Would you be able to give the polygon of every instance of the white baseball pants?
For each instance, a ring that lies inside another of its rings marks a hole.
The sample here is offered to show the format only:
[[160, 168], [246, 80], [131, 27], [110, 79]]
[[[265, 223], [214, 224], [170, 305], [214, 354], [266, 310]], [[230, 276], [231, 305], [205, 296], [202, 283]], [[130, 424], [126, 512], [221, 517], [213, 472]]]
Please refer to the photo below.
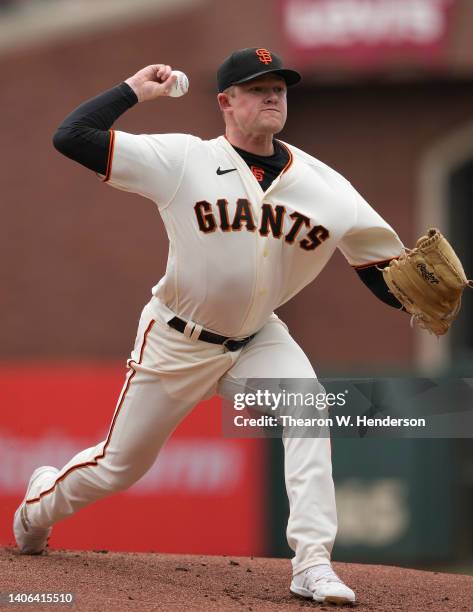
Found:
[[[170, 435], [198, 401], [211, 396], [240, 379], [253, 378], [316, 378], [308, 358], [290, 335], [285, 325], [274, 315], [248, 345], [236, 352], [230, 352], [221, 346], [203, 342], [170, 328], [166, 322], [174, 315], [157, 298], [153, 298], [143, 310], [125, 384], [121, 393], [106, 440], [77, 454], [60, 471], [51, 482], [32, 489], [26, 502], [27, 515], [33, 526], [48, 527], [97, 500], [129, 487], [147, 472]], [[332, 478], [330, 441], [328, 437], [310, 438], [284, 437], [285, 463], [285, 478], [290, 510], [287, 532], [288, 543], [296, 555], [292, 560], [294, 575], [311, 566], [329, 562], [337, 527], [334, 487]]]

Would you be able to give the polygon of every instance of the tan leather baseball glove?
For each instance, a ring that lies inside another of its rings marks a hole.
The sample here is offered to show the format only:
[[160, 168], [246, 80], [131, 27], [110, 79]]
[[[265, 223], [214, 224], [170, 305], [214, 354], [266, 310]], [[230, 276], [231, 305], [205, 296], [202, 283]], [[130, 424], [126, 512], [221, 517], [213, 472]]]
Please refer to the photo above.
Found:
[[390, 290], [418, 325], [439, 336], [446, 333], [460, 310], [462, 293], [467, 286], [471, 287], [473, 283], [467, 279], [461, 262], [449, 243], [438, 229], [429, 229], [427, 236], [420, 237], [414, 250], [406, 249], [399, 259], [393, 260], [383, 271], [384, 279]]

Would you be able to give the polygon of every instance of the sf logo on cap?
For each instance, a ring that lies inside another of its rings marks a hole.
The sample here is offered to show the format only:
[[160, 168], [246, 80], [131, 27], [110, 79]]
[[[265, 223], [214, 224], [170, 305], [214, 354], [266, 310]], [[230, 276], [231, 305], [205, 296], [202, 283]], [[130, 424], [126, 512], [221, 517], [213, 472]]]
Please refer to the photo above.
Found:
[[256, 54], [261, 62], [265, 64], [266, 65], [271, 63], [272, 62], [272, 58], [271, 53], [267, 49], [261, 48], [256, 50]]

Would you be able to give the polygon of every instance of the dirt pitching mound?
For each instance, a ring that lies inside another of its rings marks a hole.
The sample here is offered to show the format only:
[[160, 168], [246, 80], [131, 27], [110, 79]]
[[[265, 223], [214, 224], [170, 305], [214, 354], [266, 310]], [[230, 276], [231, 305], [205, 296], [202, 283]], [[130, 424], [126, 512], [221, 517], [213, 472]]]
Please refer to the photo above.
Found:
[[[2, 548], [0, 552], [0, 592], [75, 593], [75, 606], [41, 604], [0, 606], [1, 610], [68, 610], [94, 612], [133, 610], [153, 611], [196, 610], [229, 610], [252, 611], [296, 610], [302, 608], [333, 610], [334, 606], [318, 604], [292, 596], [288, 590], [291, 574], [290, 561], [278, 559], [198, 556], [131, 553], [113, 553], [105, 551], [85, 552], [54, 550], [38, 557], [20, 556], [14, 548]], [[353, 608], [358, 612], [365, 611], [467, 611], [473, 608], [473, 577], [420, 571], [391, 567], [335, 563], [334, 567], [343, 579], [357, 592], [358, 602]]]

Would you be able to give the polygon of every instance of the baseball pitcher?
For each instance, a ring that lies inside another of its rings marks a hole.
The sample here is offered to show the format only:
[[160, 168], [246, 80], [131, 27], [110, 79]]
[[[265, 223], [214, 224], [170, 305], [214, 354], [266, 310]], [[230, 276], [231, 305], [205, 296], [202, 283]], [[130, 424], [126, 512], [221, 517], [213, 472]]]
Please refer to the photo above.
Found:
[[[338, 248], [372, 291], [385, 303], [402, 309], [402, 292], [389, 291], [382, 269], [406, 254], [396, 233], [340, 174], [296, 147], [275, 138], [285, 125], [287, 110], [287, 89], [300, 82], [300, 73], [284, 67], [280, 57], [264, 48], [248, 48], [232, 53], [217, 70], [217, 100], [225, 125], [225, 134], [208, 141], [189, 134], [131, 134], [111, 129], [116, 119], [133, 106], [169, 95], [176, 78], [167, 64], [149, 65], [118, 85], [79, 106], [62, 123], [54, 137], [54, 146], [63, 154], [95, 172], [108, 185], [152, 199], [162, 217], [170, 243], [166, 275], [153, 287], [151, 300], [143, 309], [133, 350], [128, 361], [128, 372], [106, 439], [74, 456], [62, 469], [45, 466], [33, 472], [25, 497], [14, 516], [14, 533], [21, 553], [38, 554], [45, 549], [52, 525], [97, 500], [131, 486], [150, 468], [169, 436], [196, 403], [221, 391], [228, 384], [250, 378], [317, 378], [310, 362], [274, 311], [316, 278]], [[329, 438], [284, 437], [285, 478], [290, 508], [287, 537], [294, 554], [291, 592], [318, 602], [354, 603], [355, 593], [332, 571], [330, 560], [337, 524]]]

